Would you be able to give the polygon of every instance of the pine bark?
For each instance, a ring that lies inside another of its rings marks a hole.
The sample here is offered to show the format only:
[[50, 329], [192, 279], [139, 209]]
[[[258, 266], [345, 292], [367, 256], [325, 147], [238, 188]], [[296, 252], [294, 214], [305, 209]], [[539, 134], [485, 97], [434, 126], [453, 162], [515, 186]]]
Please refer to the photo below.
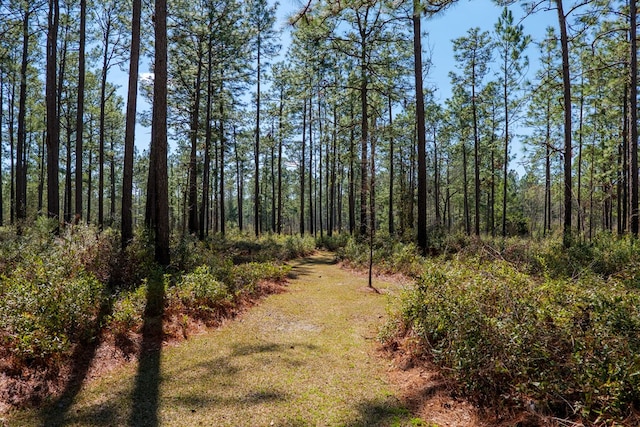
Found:
[[122, 210], [121, 214], [122, 220], [121, 244], [124, 249], [133, 238], [133, 175], [135, 140], [135, 133], [137, 102], [139, 61], [140, 50], [141, 16], [142, 0], [133, 0], [131, 40], [131, 47], [126, 114], [123, 177]]

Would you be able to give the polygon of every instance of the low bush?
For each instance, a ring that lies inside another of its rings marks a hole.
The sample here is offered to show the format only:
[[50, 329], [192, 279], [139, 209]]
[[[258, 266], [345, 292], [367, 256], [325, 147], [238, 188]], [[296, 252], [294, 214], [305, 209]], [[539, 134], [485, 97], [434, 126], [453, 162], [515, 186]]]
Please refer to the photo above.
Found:
[[340, 233], [338, 234], [334, 234], [330, 236], [325, 234], [325, 235], [316, 239], [316, 246], [320, 247], [333, 252], [340, 250], [346, 246], [351, 237], [348, 233]]
[[[373, 246], [373, 261], [376, 270], [382, 273], [389, 274], [400, 273], [412, 277], [416, 277], [420, 275], [423, 270], [424, 259], [419, 255], [419, 251], [416, 245], [412, 243], [405, 244], [391, 238], [387, 235], [381, 233], [374, 239]], [[345, 245], [337, 251], [337, 258], [359, 268], [368, 268], [370, 253], [369, 242], [359, 242], [357, 239], [349, 237]]]
[[640, 294], [615, 278], [584, 272], [579, 282], [570, 278], [538, 277], [522, 272], [506, 261], [495, 260], [490, 263], [471, 258], [446, 261], [440, 258], [427, 261], [424, 272], [413, 289], [406, 291], [395, 324], [400, 334], [411, 333], [419, 339], [420, 347], [457, 379], [466, 392], [484, 403], [495, 404], [509, 400], [522, 403], [533, 400], [543, 409], [560, 416], [596, 418], [600, 414], [622, 418], [640, 403]]
[[[118, 340], [127, 341], [129, 333], [138, 332], [143, 323], [148, 296], [147, 280], [151, 277], [162, 277], [163, 270], [153, 260], [153, 244], [146, 233], [137, 233], [124, 251], [120, 251], [120, 235], [110, 228], [101, 232], [90, 226], [74, 226], [61, 230], [59, 237], [51, 233], [54, 223], [45, 219], [38, 219], [33, 226], [23, 228], [23, 235], [10, 228], [0, 228], [0, 357], [8, 361], [2, 365], [4, 372], [20, 372], [20, 367], [47, 368], [63, 362], [75, 347], [97, 338], [104, 327]], [[279, 264], [280, 260], [307, 254], [315, 250], [315, 240], [310, 237], [267, 236], [257, 240], [252, 238], [244, 241], [239, 237], [229, 240], [214, 236], [203, 242], [191, 237], [173, 239], [171, 248], [172, 264], [165, 272], [166, 303], [168, 308], [179, 308], [185, 313], [199, 316], [230, 302], [240, 294], [256, 292], [260, 280], [283, 281], [290, 268]], [[244, 247], [253, 247], [248, 256], [263, 260], [234, 266], [233, 259]]]
[[46, 364], [56, 360], [71, 349], [73, 343], [86, 341], [95, 335], [100, 326], [98, 316], [107, 298], [104, 285], [88, 273], [81, 270], [72, 273], [52, 266], [39, 259], [27, 266], [19, 266], [9, 274], [0, 277], [0, 316], [3, 320], [1, 337], [4, 350], [12, 356], [17, 367], [34, 364]]
[[210, 270], [208, 266], [200, 266], [190, 273], [186, 274], [179, 280], [177, 284], [169, 289], [167, 293], [167, 301], [170, 306], [171, 300], [174, 299], [182, 305], [187, 312], [193, 312], [197, 313], [206, 312], [211, 312], [224, 303], [229, 301], [233, 295], [225, 284], [217, 280]]

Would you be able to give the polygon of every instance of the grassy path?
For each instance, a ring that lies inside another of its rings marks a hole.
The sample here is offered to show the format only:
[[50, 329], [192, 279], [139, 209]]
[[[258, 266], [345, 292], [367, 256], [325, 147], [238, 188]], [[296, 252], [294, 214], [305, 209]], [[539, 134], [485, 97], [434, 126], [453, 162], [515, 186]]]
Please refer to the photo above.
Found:
[[[411, 415], [399, 402], [387, 380], [387, 362], [375, 355], [375, 338], [385, 313], [386, 297], [366, 291], [366, 277], [356, 276], [333, 265], [331, 254], [320, 253], [294, 263], [293, 274], [298, 277], [290, 282], [287, 292], [270, 296], [235, 320], [174, 347], [165, 347], [158, 354], [159, 363], [147, 363], [143, 369], [134, 364], [118, 369], [86, 386], [63, 415], [55, 413], [56, 407], [39, 413], [16, 413], [8, 425], [48, 425], [52, 419], [59, 425], [124, 426], [128, 425], [197, 426], [389, 426], [411, 425]], [[391, 284], [377, 282], [376, 286], [383, 289]]]

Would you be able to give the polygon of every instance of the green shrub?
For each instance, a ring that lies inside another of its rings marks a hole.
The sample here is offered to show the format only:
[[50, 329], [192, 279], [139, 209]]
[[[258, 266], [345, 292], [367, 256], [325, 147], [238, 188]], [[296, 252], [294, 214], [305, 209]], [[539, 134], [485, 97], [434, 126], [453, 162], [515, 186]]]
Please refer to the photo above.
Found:
[[274, 264], [270, 262], [264, 263], [256, 263], [252, 262], [236, 266], [234, 266], [231, 276], [230, 288], [235, 292], [244, 291], [252, 292], [256, 290], [257, 284], [261, 281], [270, 281], [281, 282], [285, 280], [290, 270], [290, 266]]
[[96, 335], [99, 327], [98, 315], [106, 300], [104, 286], [90, 274], [79, 271], [69, 277], [64, 270], [51, 268], [41, 261], [27, 267], [19, 267], [10, 274], [0, 278], [0, 316], [3, 320], [2, 333], [5, 349], [9, 351], [19, 363], [44, 362], [49, 358], [58, 357], [70, 349], [72, 343], [89, 340]]
[[109, 317], [108, 322], [109, 327], [115, 335], [122, 335], [132, 331], [137, 331], [143, 322], [144, 312], [147, 300], [147, 286], [144, 284], [130, 291], [124, 290], [117, 296], [113, 305], [112, 313]]
[[215, 279], [208, 266], [199, 266], [191, 273], [185, 274], [171, 290], [169, 294], [179, 299], [185, 307], [198, 310], [211, 310], [230, 299], [232, 295], [229, 292], [225, 284]]
[[347, 233], [342, 233], [338, 234], [333, 234], [332, 236], [326, 235], [316, 238], [316, 247], [320, 247], [333, 252], [345, 247], [350, 239], [350, 235]]
[[[416, 245], [412, 243], [405, 244], [391, 238], [381, 233], [374, 239], [374, 248], [373, 259], [375, 267], [378, 271], [391, 274], [400, 273], [413, 277], [419, 276], [423, 269], [423, 257], [419, 256], [419, 251]], [[338, 258], [360, 268], [368, 268], [370, 255], [368, 242], [362, 243], [353, 238], [349, 238], [346, 243], [337, 253]]]
[[615, 280], [584, 272], [580, 281], [554, 278], [540, 279], [519, 271], [507, 262], [495, 261], [488, 263], [475, 259], [445, 261], [437, 259], [428, 262], [415, 287], [403, 295], [399, 324], [419, 337], [425, 349], [438, 364], [447, 367], [467, 392], [485, 403], [495, 404], [510, 398], [521, 402], [532, 398], [546, 406], [548, 410], [563, 416], [578, 415], [594, 417], [601, 413], [624, 418], [629, 409], [640, 402], [640, 294]]

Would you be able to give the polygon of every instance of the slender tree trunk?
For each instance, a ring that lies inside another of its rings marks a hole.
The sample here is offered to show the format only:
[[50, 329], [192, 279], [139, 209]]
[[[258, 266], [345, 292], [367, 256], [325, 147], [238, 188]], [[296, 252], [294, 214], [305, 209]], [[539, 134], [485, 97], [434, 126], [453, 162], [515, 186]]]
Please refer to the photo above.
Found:
[[72, 188], [71, 166], [72, 160], [71, 151], [71, 133], [71, 125], [70, 120], [67, 121], [66, 141], [65, 180], [63, 210], [64, 214], [64, 220], [67, 224], [71, 223], [72, 217]]
[[276, 189], [275, 166], [275, 144], [276, 144], [274, 132], [272, 130], [271, 151], [270, 167], [271, 171], [271, 226], [271, 232], [275, 233], [277, 228], [276, 223], [277, 218], [276, 213]]
[[[16, 177], [17, 173], [16, 168], [16, 145], [14, 128], [15, 110], [15, 93], [16, 85], [14, 80], [11, 86], [11, 91], [9, 103], [9, 115], [8, 119], [9, 123], [10, 162], [10, 224], [13, 225], [16, 219]], [[39, 214], [42, 210], [42, 203], [40, 197], [40, 202], [38, 210]]]
[[309, 196], [309, 235], [315, 235], [316, 229], [315, 225], [314, 196], [314, 190], [313, 181], [314, 175], [313, 164], [313, 148], [314, 150], [313, 141], [313, 100], [310, 94], [308, 111], [309, 117], [308, 125], [309, 137], [308, 143], [309, 153], [309, 167], [308, 174]]
[[356, 231], [355, 212], [355, 207], [356, 203], [355, 196], [355, 122], [354, 105], [351, 99], [350, 106], [350, 134], [349, 157], [349, 181], [348, 185], [349, 187], [348, 191], [349, 225], [349, 232], [352, 237]]
[[[23, 36], [22, 56], [20, 78], [18, 118], [18, 134], [16, 148], [15, 181], [15, 203], [16, 217], [19, 224], [18, 232], [21, 233], [21, 222], [26, 219], [26, 166], [23, 161], [26, 144], [26, 113], [27, 91], [27, 74], [29, 47], [29, 26], [30, 10], [25, 10], [22, 24]], [[53, 95], [47, 93], [47, 133], [55, 131], [54, 118], [49, 119], [49, 114], [56, 114], [55, 79], [55, 58], [47, 58], [47, 73], [52, 72], [52, 76], [47, 75], [47, 85], [53, 84], [53, 88], [46, 87], [53, 91]], [[47, 48], [56, 52], [56, 46], [51, 46], [52, 42], [57, 44], [57, 17], [49, 16], [49, 26], [47, 40]], [[49, 15], [56, 13], [57, 4], [53, 5], [53, 1], [49, 0]], [[54, 96], [50, 101], [49, 96]]]
[[368, 201], [370, 192], [369, 188], [368, 165], [369, 124], [368, 109], [368, 86], [366, 64], [366, 49], [365, 38], [363, 35], [361, 39], [362, 47], [362, 56], [360, 60], [361, 76], [360, 90], [361, 112], [361, 168], [360, 203], [360, 220], [359, 235], [364, 239], [367, 235], [367, 230], [369, 222]]
[[579, 233], [583, 233], [584, 229], [584, 214], [582, 202], [582, 164], [583, 134], [584, 101], [584, 70], [581, 74], [579, 109], [579, 120], [578, 143], [578, 156], [577, 160], [578, 164], [577, 173], [577, 193], [578, 229]]
[[302, 138], [301, 156], [300, 171], [300, 225], [299, 223], [301, 236], [303, 236], [305, 232], [305, 217], [304, 213], [305, 205], [305, 172], [306, 166], [305, 162], [306, 138], [306, 127], [307, 105], [306, 96], [303, 101], [303, 109]]
[[161, 265], [166, 266], [170, 263], [169, 244], [169, 214], [167, 160], [167, 15], [167, 5], [166, 0], [155, 0], [155, 56], [152, 123], [152, 141], [151, 152], [152, 166], [149, 170], [149, 182], [148, 186], [153, 197], [147, 202], [153, 212], [153, 226], [155, 233], [155, 259]]
[[440, 168], [438, 147], [437, 140], [437, 128], [434, 124], [433, 132], [434, 154], [434, 199], [435, 219], [437, 227], [441, 227], [442, 221], [440, 207]]
[[505, 131], [503, 167], [503, 189], [502, 212], [502, 236], [506, 238], [507, 231], [506, 227], [507, 219], [507, 206], [508, 184], [508, 172], [509, 150], [509, 119], [508, 92], [508, 76], [507, 57], [505, 57], [504, 72], [503, 97], [504, 109]]
[[234, 125], [233, 131], [234, 145], [234, 149], [236, 161], [237, 190], [238, 216], [238, 227], [240, 232], [244, 231], [243, 230], [243, 212], [244, 190], [243, 181], [244, 183], [243, 171], [243, 167], [238, 151], [238, 144], [237, 140], [236, 129]]
[[474, 205], [474, 234], [478, 237], [480, 234], [480, 172], [479, 149], [480, 142], [479, 141], [478, 121], [477, 112], [476, 89], [476, 80], [475, 57], [474, 59], [472, 69], [472, 111], [473, 119], [474, 141], [474, 198], [475, 196]]
[[[70, 204], [71, 199], [70, 178], [71, 165], [70, 158], [71, 130], [69, 113], [65, 115], [66, 123], [65, 131], [66, 139], [64, 145], [67, 152], [65, 158], [65, 185], [63, 189], [63, 202], [62, 211], [63, 217], [62, 221], [69, 224], [71, 215]], [[66, 71], [66, 67], [68, 39], [68, 25], [63, 25], [64, 29], [62, 35], [62, 44], [60, 52], [60, 64], [57, 76], [58, 83], [57, 84], [58, 91], [57, 96], [57, 109], [60, 122], [61, 120], [60, 114], [63, 110], [63, 101], [64, 79]], [[28, 154], [25, 150], [25, 165]]]
[[628, 105], [629, 101], [628, 90], [628, 85], [625, 87], [623, 105], [623, 124], [622, 147], [623, 152], [622, 157], [623, 166], [622, 169], [623, 176], [622, 185], [623, 189], [622, 214], [622, 219], [623, 223], [622, 228], [624, 232], [628, 231], [629, 207], [629, 169], [628, 165], [630, 144], [628, 142], [630, 136], [629, 127], [629, 122]]
[[[376, 165], [375, 161], [376, 159], [375, 153], [376, 145], [376, 137], [372, 136], [370, 139], [371, 143], [370, 166], [370, 182], [369, 186], [370, 190], [369, 199], [369, 203], [370, 223], [369, 228], [371, 236], [375, 235], [376, 230], [377, 226], [376, 221], [375, 184], [376, 185], [375, 177]], [[377, 135], [377, 129], [376, 120], [374, 116], [372, 123], [373, 134]]]
[[259, 236], [260, 232], [260, 192], [259, 169], [260, 137], [260, 109], [261, 71], [261, 41], [260, 36], [258, 36], [257, 45], [257, 80], [256, 103], [256, 126], [255, 135], [254, 158], [255, 165], [254, 174], [254, 231], [256, 236]]
[[3, 134], [1, 128], [4, 121], [4, 76], [2, 68], [0, 68], [0, 226], [4, 225], [4, 209], [3, 190], [4, 190], [3, 183], [2, 160], [3, 148]]
[[[207, 51], [207, 83], [206, 106], [205, 131], [205, 143], [203, 165], [202, 190], [200, 211], [199, 230], [199, 239], [203, 241], [207, 234], [209, 219], [209, 200], [210, 196], [209, 192], [210, 186], [210, 162], [211, 164], [210, 154], [212, 137], [211, 122], [212, 110], [211, 112], [212, 94], [212, 60], [213, 38], [212, 34], [209, 35]], [[220, 94], [220, 102], [222, 103], [223, 94], [221, 89]]]
[[86, 219], [87, 223], [91, 223], [92, 203], [93, 179], [93, 145], [92, 136], [90, 133], [90, 146], [87, 155], [88, 155], [87, 176], [88, 174], [87, 183], [87, 214]]
[[107, 78], [109, 61], [108, 57], [109, 49], [109, 43], [111, 28], [111, 19], [109, 18], [106, 24], [104, 39], [104, 50], [101, 77], [100, 96], [99, 136], [98, 185], [98, 228], [102, 230], [104, 225], [104, 174], [105, 154], [104, 156], [105, 146], [106, 118], [106, 94]]
[[338, 162], [337, 153], [337, 130], [338, 124], [337, 107], [337, 103], [333, 103], [333, 121], [332, 144], [332, 154], [331, 171], [329, 195], [330, 202], [329, 211], [329, 231], [328, 229], [329, 236], [331, 236], [336, 227], [336, 190], [337, 160]]
[[322, 176], [323, 169], [322, 160], [323, 138], [322, 116], [321, 113], [321, 96], [318, 96], [318, 174], [319, 182], [317, 186], [318, 190], [318, 195], [317, 202], [319, 206], [317, 213], [317, 219], [318, 217], [320, 235], [322, 240], [323, 234], [323, 222], [322, 213], [323, 215], [322, 200], [323, 195], [322, 185], [323, 187]]
[[39, 150], [38, 157], [39, 161], [38, 194], [38, 205], [37, 212], [40, 214], [43, 210], [44, 188], [45, 180], [46, 158], [46, 131], [43, 131], [41, 135], [41, 142], [39, 145]]
[[391, 96], [389, 93], [388, 98], [389, 127], [389, 207], [388, 230], [390, 235], [395, 235], [394, 210], [394, 148], [392, 102]]
[[[86, 0], [80, 0], [80, 18], [78, 64], [78, 85], [76, 121], [75, 168], [75, 214], [74, 223], [79, 223], [82, 217], [83, 205], [83, 141], [84, 119], [84, 100], [86, 63], [85, 59], [86, 31], [86, 19], [87, 7]], [[131, 52], [133, 57], [135, 47], [132, 40]], [[135, 2], [140, 0], [134, 0], [134, 18], [135, 16]], [[123, 214], [123, 230], [125, 218]], [[135, 77], [137, 83], [137, 70]], [[126, 153], [125, 155], [125, 165], [126, 163]], [[125, 237], [123, 232], [123, 242]]]
[[[121, 244], [124, 249], [133, 238], [133, 207], [132, 203], [133, 193], [133, 173], [134, 159], [136, 114], [137, 108], [138, 78], [140, 47], [141, 17], [142, 0], [133, 0], [133, 8], [131, 38], [131, 48], [129, 72], [126, 116], [125, 133], [124, 162], [123, 170], [122, 217], [122, 226]], [[76, 211], [79, 202], [81, 208], [82, 200], [76, 200]], [[87, 0], [81, 0], [83, 3]]]
[[188, 229], [190, 234], [197, 234], [199, 230], [198, 223], [197, 200], [197, 159], [198, 131], [200, 124], [199, 116], [200, 108], [200, 99], [202, 67], [201, 43], [199, 40], [198, 45], [198, 59], [196, 76], [194, 84], [194, 102], [191, 114], [191, 130], [190, 128], [191, 144], [189, 163], [188, 202]]
[[630, 172], [630, 201], [631, 205], [630, 210], [630, 230], [632, 235], [637, 239], [639, 232], [639, 225], [640, 221], [638, 208], [638, 141], [637, 118], [637, 29], [637, 6], [635, 1], [630, 1], [630, 63], [629, 73], [630, 77], [629, 98], [629, 150], [630, 158], [629, 162]]
[[466, 146], [465, 139], [464, 134], [461, 142], [462, 146], [463, 162], [463, 200], [464, 218], [465, 232], [467, 235], [471, 235], [471, 225], [469, 205], [468, 176], [468, 164]]
[[277, 233], [282, 234], [282, 209], [283, 203], [282, 196], [282, 161], [284, 140], [284, 128], [283, 124], [284, 110], [284, 90], [282, 87], [280, 91], [279, 112], [278, 114], [279, 118], [278, 147], [278, 163], [277, 170], [278, 168], [277, 187], [278, 198], [277, 205]]
[[425, 254], [428, 244], [427, 239], [427, 208], [426, 204], [427, 196], [426, 146], [426, 139], [423, 84], [422, 67], [421, 21], [421, 8], [419, 0], [414, 0], [413, 17], [412, 15], [413, 28], [414, 70], [416, 98], [416, 104], [418, 167], [418, 205], [417, 244]]
[[[49, 8], [47, 42], [46, 81], [47, 138], [47, 216], [56, 222], [53, 229], [54, 234], [59, 234], [59, 226], [58, 222], [60, 213], [59, 198], [59, 178], [58, 174], [59, 162], [59, 118], [57, 108], [57, 95], [58, 91], [56, 79], [57, 37], [59, 25], [59, 3], [55, 0], [49, 0]], [[26, 214], [26, 206], [23, 206], [24, 212]], [[26, 190], [26, 181], [24, 190]]]
[[568, 39], [566, 25], [566, 19], [563, 8], [563, 0], [556, 0], [560, 31], [561, 40], [562, 60], [563, 94], [564, 118], [564, 210], [563, 233], [563, 243], [565, 247], [570, 247], [572, 239], [572, 145], [572, 134], [571, 91], [571, 87], [569, 61]]

